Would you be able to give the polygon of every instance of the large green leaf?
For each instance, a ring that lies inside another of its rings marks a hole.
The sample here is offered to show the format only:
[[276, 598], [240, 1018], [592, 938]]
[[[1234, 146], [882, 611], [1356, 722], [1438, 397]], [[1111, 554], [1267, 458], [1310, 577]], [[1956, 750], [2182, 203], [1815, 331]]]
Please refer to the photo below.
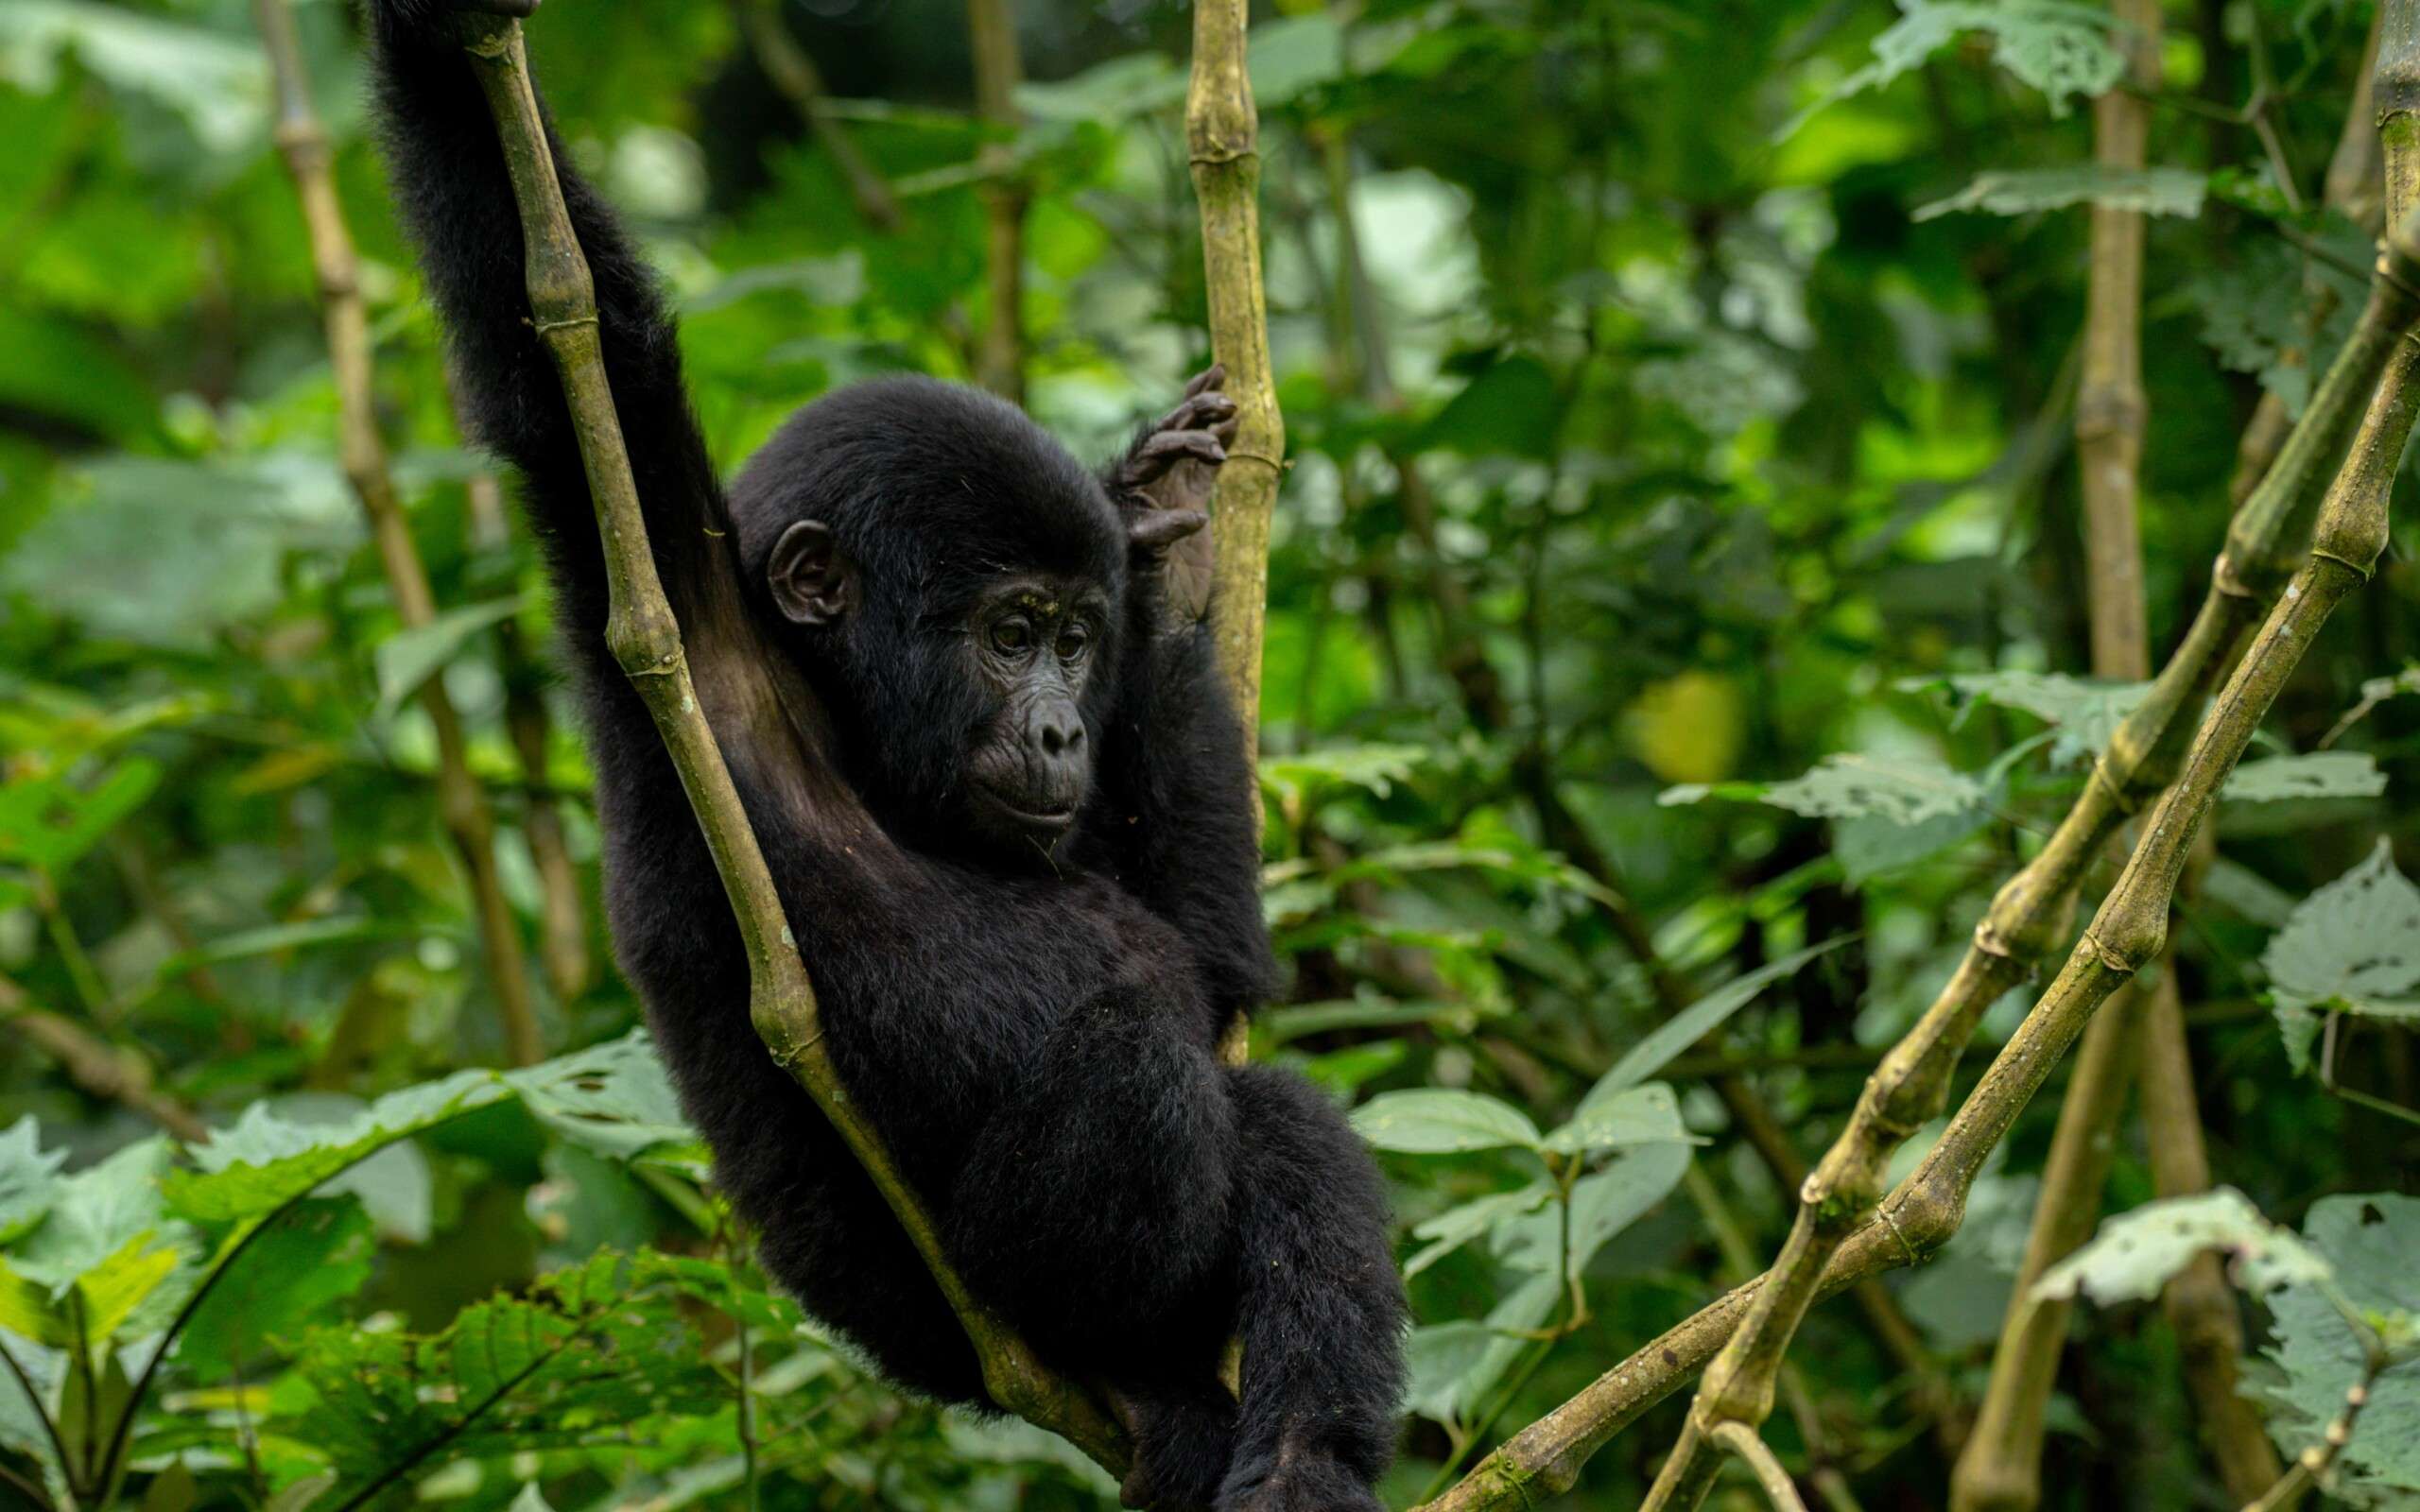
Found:
[[50, 1206], [58, 1185], [56, 1174], [66, 1159], [66, 1152], [41, 1150], [38, 1125], [31, 1115], [26, 1115], [0, 1135], [0, 1246], [14, 1241], [40, 1221]]
[[1547, 1134], [1543, 1143], [1547, 1149], [1561, 1155], [1591, 1155], [1618, 1147], [1655, 1143], [1696, 1143], [1682, 1121], [1677, 1100], [1668, 1085], [1653, 1082], [1622, 1089], [1599, 1097], [1594, 1091], [1569, 1121]]
[[317, 1448], [345, 1485], [358, 1487], [408, 1465], [412, 1478], [455, 1460], [526, 1453], [643, 1433], [647, 1421], [728, 1391], [706, 1361], [707, 1349], [681, 1305], [688, 1290], [656, 1256], [603, 1253], [576, 1267], [542, 1278], [518, 1296], [500, 1296], [467, 1307], [441, 1332], [424, 1336], [344, 1328], [314, 1331], [302, 1350], [299, 1367], [318, 1399], [290, 1430]]
[[216, 1224], [254, 1221], [301, 1197], [380, 1148], [509, 1095], [502, 1079], [494, 1073], [474, 1070], [382, 1096], [354, 1117], [337, 1124], [297, 1123], [255, 1104], [232, 1126], [215, 1131], [212, 1139], [192, 1151], [198, 1169], [170, 1173], [164, 1183], [168, 1202], [186, 1218]]
[[1901, 19], [1875, 38], [1872, 62], [1843, 77], [1785, 129], [1787, 136], [1826, 105], [1864, 91], [1878, 88], [1913, 70], [1965, 33], [1977, 31], [1992, 39], [1994, 60], [2018, 80], [2044, 94], [2055, 113], [2063, 113], [2071, 99], [2098, 94], [2118, 81], [2124, 61], [2110, 39], [2111, 19], [2103, 9], [2072, 0], [1900, 0]]
[[[2335, 1288], [2354, 1308], [2388, 1323], [2420, 1316], [2420, 1198], [2398, 1194], [2326, 1196], [2311, 1206], [2303, 1236], [2331, 1265]], [[2277, 1293], [2269, 1299], [2273, 1341], [2268, 1352], [2284, 1378], [2268, 1391], [2273, 1410], [2269, 1428], [2282, 1453], [2295, 1455], [2317, 1442], [2362, 1371], [2362, 1343], [2332, 1300], [2315, 1287], [2298, 1285]], [[2353, 1506], [2384, 1511], [2420, 1506], [2420, 1358], [2407, 1358], [2378, 1378], [2331, 1477], [2330, 1492]]]
[[2420, 891], [2395, 868], [2389, 846], [2382, 840], [2368, 859], [2305, 900], [2272, 938], [2261, 959], [2273, 991], [2280, 1028], [2290, 1061], [2298, 1069], [2307, 1068], [2321, 1012], [2340, 1010], [2374, 1018], [2409, 1022], [2420, 1019], [2420, 1003], [2411, 996], [2420, 986]]
[[1407, 1280], [1417, 1275], [1463, 1245], [1496, 1227], [1531, 1213], [1553, 1198], [1553, 1188], [1540, 1181], [1510, 1192], [1495, 1193], [1452, 1208], [1413, 1227], [1413, 1237], [1430, 1242], [1403, 1264], [1402, 1271]]
[[[1576, 1181], [1571, 1195], [1569, 1276], [1578, 1278], [1599, 1249], [1667, 1196], [1684, 1177], [1694, 1154], [1689, 1143], [1672, 1141], [1640, 1145], [1621, 1155], [1603, 1169]], [[1563, 1240], [1560, 1216], [1550, 1208], [1496, 1228], [1491, 1241], [1500, 1258], [1511, 1265], [1552, 1273]]]
[[1362, 1138], [1377, 1149], [1412, 1154], [1450, 1154], [1505, 1147], [1540, 1149], [1540, 1132], [1525, 1114], [1497, 1099], [1467, 1091], [1433, 1088], [1383, 1092], [1354, 1111], [1351, 1123]]
[[686, 1122], [663, 1064], [644, 1029], [506, 1075], [504, 1079], [535, 1116], [564, 1140], [625, 1161], [668, 1145], [696, 1145], [699, 1136]]
[[177, 1339], [176, 1359], [182, 1371], [201, 1382], [217, 1382], [270, 1341], [295, 1339], [305, 1326], [357, 1291], [369, 1276], [374, 1246], [370, 1221], [356, 1201], [337, 1198], [305, 1200], [252, 1239], [201, 1300]]

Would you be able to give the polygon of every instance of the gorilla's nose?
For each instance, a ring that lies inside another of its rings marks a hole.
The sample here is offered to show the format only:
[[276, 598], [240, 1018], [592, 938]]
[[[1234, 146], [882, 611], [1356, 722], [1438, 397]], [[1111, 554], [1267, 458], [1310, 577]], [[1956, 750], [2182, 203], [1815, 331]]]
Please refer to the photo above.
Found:
[[1075, 760], [1081, 755], [1085, 739], [1084, 725], [1072, 708], [1042, 710], [1036, 717], [1033, 734], [1043, 755], [1053, 762]]

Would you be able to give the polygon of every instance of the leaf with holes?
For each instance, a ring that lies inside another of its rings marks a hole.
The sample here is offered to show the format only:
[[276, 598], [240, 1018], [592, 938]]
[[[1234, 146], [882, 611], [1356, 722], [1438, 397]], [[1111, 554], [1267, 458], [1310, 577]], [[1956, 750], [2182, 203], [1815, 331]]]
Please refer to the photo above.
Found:
[[2083, 1294], [2101, 1303], [2149, 1300], [2204, 1249], [2228, 1255], [2230, 1275], [2247, 1291], [2258, 1297], [2282, 1286], [2324, 1281], [2330, 1274], [2328, 1263], [2289, 1230], [2269, 1222], [2246, 1197], [2229, 1187], [2189, 1196], [2155, 1201], [2104, 1221], [2095, 1238], [2048, 1270], [2032, 1289], [2036, 1299], [2072, 1298]]
[[2385, 791], [2388, 780], [2369, 753], [2329, 751], [2272, 757], [2238, 765], [2221, 789], [2221, 798], [2231, 802], [2265, 802], [2376, 797]]
[[1991, 37], [1995, 60], [2015, 78], [2046, 95], [2054, 114], [2064, 114], [2071, 98], [2099, 94], [2118, 80], [2124, 61], [2111, 41], [2111, 18], [2100, 9], [2067, 0], [1900, 0], [1901, 17], [1872, 43], [1873, 61], [1845, 77], [1782, 130], [1786, 138], [1830, 103], [1884, 85], [1912, 70], [1969, 31]]
[[2420, 890], [2397, 871], [2383, 839], [2368, 859], [2306, 899], [2271, 939], [2261, 961], [2271, 982], [2284, 1043], [2294, 1069], [2308, 1069], [2321, 1013], [2340, 1010], [2373, 1018], [2408, 1022], [2420, 1021], [2420, 1003], [2411, 996], [2420, 988]]
[[2088, 203], [2139, 214], [2190, 218], [2199, 215], [2208, 185], [2204, 174], [2176, 168], [2116, 169], [2096, 165], [1983, 172], [1958, 193], [1917, 208], [1910, 218], [1919, 222], [1958, 212], [1974, 211], [2001, 215], [2019, 215]]
[[669, 1145], [693, 1146], [700, 1138], [683, 1117], [674, 1091], [644, 1028], [617, 1039], [504, 1075], [504, 1082], [520, 1094], [527, 1109], [562, 1139], [611, 1158], [627, 1160]]
[[[2420, 1250], [2420, 1198], [2397, 1194], [2326, 1196], [2311, 1206], [2302, 1235], [2332, 1266], [2335, 1288], [2355, 1309], [2393, 1328], [2420, 1316], [2420, 1269], [2411, 1260]], [[2265, 1389], [2272, 1408], [2269, 1428], [2282, 1453], [2292, 1455], [2318, 1441], [2362, 1370], [2362, 1344], [2336, 1305], [2316, 1287], [2297, 1285], [2270, 1297], [2273, 1343], [2266, 1353], [2283, 1376]], [[2407, 1357], [2380, 1376], [2331, 1475], [2328, 1492], [2350, 1506], [2384, 1511], [2420, 1506], [2420, 1358]]]

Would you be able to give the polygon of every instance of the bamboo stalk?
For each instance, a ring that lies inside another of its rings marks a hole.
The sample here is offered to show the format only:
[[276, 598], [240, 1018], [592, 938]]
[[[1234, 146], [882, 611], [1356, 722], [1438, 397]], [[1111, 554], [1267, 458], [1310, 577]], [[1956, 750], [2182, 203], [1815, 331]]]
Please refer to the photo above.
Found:
[[[354, 247], [335, 189], [329, 143], [311, 103], [287, 0], [256, 0], [256, 18], [274, 74], [279, 106], [274, 139], [298, 192], [311, 250], [338, 403], [342, 469], [370, 523], [399, 617], [407, 627], [424, 627], [437, 616], [434, 596], [395, 487], [375, 416], [371, 341]], [[440, 677], [432, 676], [418, 693], [439, 746], [436, 780], [441, 817], [462, 861], [510, 1060], [524, 1066], [543, 1059], [544, 1050], [519, 935], [495, 865], [493, 822], [484, 793], [471, 774], [461, 720]]]
[[983, 387], [1011, 403], [1022, 404], [1025, 391], [1022, 309], [1024, 221], [1030, 189], [1014, 172], [1014, 148], [1010, 141], [1020, 125], [1013, 94], [1023, 76], [1010, 0], [967, 0], [978, 116], [999, 140], [988, 141], [977, 157], [983, 171], [980, 193], [986, 211], [986, 285], [990, 318], [980, 335], [976, 376]]
[[[2406, 223], [2382, 254], [2362, 318], [2261, 487], [2238, 515], [2201, 612], [2147, 698], [2118, 731], [2083, 795], [2039, 855], [2000, 891], [1950, 984], [1870, 1078], [1849, 1127], [1811, 1176], [1783, 1253], [1759, 1282], [1732, 1291], [1647, 1346], [1488, 1456], [1428, 1512], [1494, 1512], [1568, 1488], [1589, 1455], [1720, 1350], [1649, 1504], [1695, 1506], [1707, 1483], [1711, 1428], [1723, 1420], [1761, 1422], [1787, 1343], [1810, 1304], [1884, 1270], [1920, 1262], [1955, 1233], [1980, 1164], [2094, 1011], [2164, 942], [2167, 908], [2188, 845], [2221, 783], [2324, 617], [2366, 576], [2385, 540], [2385, 488], [2410, 427], [2414, 387], [2388, 363], [2420, 314], [2420, 224]], [[1871, 1199], [1890, 1153], [1945, 1103], [1948, 1074], [1985, 1007], [2024, 978], [2065, 926], [2076, 880], [2140, 796], [2164, 789], [2133, 858], [2055, 983], [2012, 1036], [1924, 1161], [1878, 1204]], [[2289, 550], [2278, 539], [2302, 520], [2317, 481], [2331, 474], [2310, 558], [2286, 582], [2267, 623], [2246, 643], [2241, 631]], [[2212, 682], [2249, 646], [2198, 730], [2188, 722]], [[2340, 472], [2330, 467], [2355, 427], [2360, 431]]]
[[[2098, 1219], [2126, 1095], [2138, 1058], [2147, 994], [2139, 984], [2127, 988], [2087, 1027], [2058, 1118], [2023, 1256], [1973, 1434], [1956, 1462], [1951, 1482], [1952, 1512], [2030, 1512], [2038, 1505], [2045, 1417], [2067, 1332], [2070, 1303], [2034, 1299], [2032, 1281], [2090, 1237]], [[2140, 327], [2145, 219], [2139, 212], [2096, 203], [2092, 208], [2086, 319], [2075, 427], [2086, 542], [2092, 671], [2100, 678], [2136, 682], [2151, 673], [2139, 518], [2140, 467], [2148, 411], [2141, 372]], [[2103, 170], [2139, 172], [2146, 159], [2150, 95], [2159, 88], [2160, 13], [2157, 0], [2117, 0], [2116, 17], [2128, 55], [2127, 77], [2095, 100], [2096, 162]]]
[[1223, 671], [1250, 747], [1256, 745], [1270, 532], [1283, 464], [1285, 439], [1270, 357], [1257, 208], [1259, 167], [1256, 115], [1246, 61], [1247, 8], [1243, 0], [1196, 0], [1186, 112], [1187, 150], [1201, 217], [1211, 344], [1214, 359], [1227, 369], [1226, 391], [1237, 404], [1237, 434], [1218, 474], [1212, 507], [1216, 555], [1213, 633]]
[[770, 82], [791, 104], [834, 163], [861, 218], [877, 231], [889, 232], [898, 230], [901, 218], [897, 201], [886, 181], [864, 156], [851, 132], [832, 110], [820, 69], [782, 21], [776, 0], [732, 0], [735, 22], [752, 53]]
[[[528, 787], [523, 828], [540, 883], [540, 964], [559, 1002], [567, 1004], [587, 989], [592, 971], [586, 911], [578, 868], [569, 852], [561, 805], [548, 779], [552, 721], [544, 695], [542, 671], [516, 621], [509, 617], [496, 626], [499, 669], [506, 692], [505, 723]], [[510, 528], [501, 485], [493, 472], [482, 467], [465, 484], [473, 546], [510, 565]], [[468, 435], [450, 364], [447, 369], [448, 398], [458, 433]]]
[[814, 991], [785, 919], [779, 895], [695, 691], [681, 635], [659, 579], [604, 367], [593, 284], [564, 207], [529, 78], [519, 22], [508, 16], [465, 15], [462, 35], [493, 115], [522, 222], [531, 318], [561, 378], [603, 537], [610, 597], [607, 642], [651, 715], [679, 774], [733, 906], [750, 968], [752, 1022], [776, 1058], [815, 1100], [884, 1195], [964, 1328], [981, 1362], [987, 1389], [999, 1407], [1065, 1437], [1115, 1474], [1128, 1457], [1123, 1430], [1085, 1389], [1049, 1371], [1000, 1317], [973, 1297], [943, 1256], [934, 1226], [848, 1095], [822, 1043]]

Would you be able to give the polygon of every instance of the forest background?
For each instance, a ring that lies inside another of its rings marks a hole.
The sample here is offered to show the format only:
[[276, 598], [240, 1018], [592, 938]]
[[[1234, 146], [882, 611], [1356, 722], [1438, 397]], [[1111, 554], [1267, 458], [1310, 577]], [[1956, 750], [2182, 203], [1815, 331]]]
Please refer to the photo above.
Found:
[[[2131, 751], [2146, 679], [2202, 610], [2235, 505], [2298, 464], [2284, 439], [2408, 283], [2372, 272], [2378, 234], [2410, 188], [2415, 17], [2350, 0], [1430, 0], [1285, 4], [1252, 17], [1267, 318], [1288, 460], [1270, 542], [1260, 713], [1268, 913], [1290, 977], [1251, 1049], [1318, 1078], [1386, 1154], [1417, 1328], [1394, 1503], [1634, 1505], [1683, 1432], [1690, 1375], [1658, 1341], [1775, 1255], [1807, 1166], [1846, 1132], [1864, 1079], [1952, 982], [1997, 888]], [[366, 134], [357, 19], [337, 0], [5, 0], [0, 18], [0, 1505], [192, 1507], [1109, 1507], [1115, 1486], [1065, 1441], [899, 1398], [766, 1290], [646, 1047], [597, 915], [589, 769], [557, 682], [544, 577], [497, 481], [459, 443], [436, 333]], [[1763, 1441], [1715, 1483], [1718, 1506], [2190, 1508], [2299, 1500], [2296, 1472], [2357, 1507], [2420, 1507], [2420, 622], [2407, 508], [2370, 579], [2293, 662], [2184, 874], [2167, 942], [1970, 1173], [1962, 1220], [1806, 1319]], [[1184, 131], [1188, 12], [1162, 2], [559, 0], [529, 26], [530, 50], [571, 152], [631, 216], [675, 295], [704, 433], [727, 472], [804, 399], [872, 372], [925, 370], [1011, 392], [1086, 455], [1105, 455], [1210, 355], [1201, 233]], [[302, 200], [323, 139], [365, 327], [377, 470], [331, 351]], [[2000, 996], [1941, 1058], [1957, 1108], [2041, 984]], [[2037, 1301], [2031, 1279], [2110, 1214], [2166, 1199], [2078, 1269], [2082, 1299]], [[2365, 481], [2409, 505], [2398, 434]], [[318, 132], [279, 96], [265, 16]], [[1881, 1186], [1944, 1140], [1929, 1108]], [[2082, 871], [2087, 915], [2122, 852]]]

